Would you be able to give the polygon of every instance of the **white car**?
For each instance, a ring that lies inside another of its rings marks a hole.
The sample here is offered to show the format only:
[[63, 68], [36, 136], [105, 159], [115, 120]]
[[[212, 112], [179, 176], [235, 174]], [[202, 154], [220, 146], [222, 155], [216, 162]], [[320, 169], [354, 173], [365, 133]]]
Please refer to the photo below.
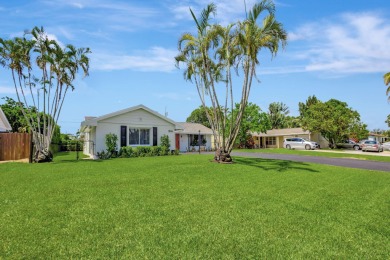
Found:
[[386, 142], [382, 144], [382, 146], [383, 150], [387, 150], [390, 151], [390, 142]]
[[295, 137], [293, 138], [287, 138], [284, 140], [283, 147], [289, 149], [300, 149], [313, 150], [320, 147], [319, 146], [319, 145], [315, 142], [308, 140], [304, 139], [304, 138]]

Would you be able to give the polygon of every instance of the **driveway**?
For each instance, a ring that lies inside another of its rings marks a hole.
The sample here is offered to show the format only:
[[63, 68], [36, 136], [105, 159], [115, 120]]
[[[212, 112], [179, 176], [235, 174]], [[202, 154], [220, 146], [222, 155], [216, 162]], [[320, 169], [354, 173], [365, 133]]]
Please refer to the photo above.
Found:
[[272, 159], [289, 160], [291, 161], [306, 162], [324, 164], [338, 166], [353, 168], [364, 169], [371, 170], [384, 171], [390, 172], [390, 163], [386, 162], [368, 161], [364, 160], [341, 158], [332, 158], [313, 156], [288, 155], [284, 154], [255, 153], [242, 152], [233, 151], [231, 155], [233, 156], [248, 157], [255, 158]]

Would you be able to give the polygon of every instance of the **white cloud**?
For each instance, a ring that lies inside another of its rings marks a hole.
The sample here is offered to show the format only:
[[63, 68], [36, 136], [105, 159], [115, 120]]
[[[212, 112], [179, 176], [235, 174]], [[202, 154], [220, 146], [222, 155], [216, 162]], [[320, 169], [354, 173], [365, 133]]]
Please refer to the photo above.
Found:
[[0, 94], [15, 94], [15, 88], [9, 87], [0, 86]]
[[302, 61], [306, 64], [305, 71], [323, 71], [335, 73], [362, 73], [383, 72], [390, 67], [390, 48], [387, 46], [390, 41], [390, 21], [386, 18], [374, 13], [349, 13], [342, 15], [335, 20], [328, 22], [321, 21], [321, 22], [303, 25], [293, 32], [289, 33], [289, 38], [293, 45], [296, 41], [301, 45], [301, 50], [297, 51], [292, 54], [293, 59]]
[[127, 69], [139, 71], [152, 71], [169, 72], [175, 70], [174, 58], [177, 54], [177, 50], [166, 49], [159, 47], [154, 47], [148, 50], [138, 52], [137, 55], [121, 55], [117, 54], [97, 53], [91, 55], [91, 65], [92, 69], [97, 70], [104, 70], [108, 71], [117, 70], [125, 70]]

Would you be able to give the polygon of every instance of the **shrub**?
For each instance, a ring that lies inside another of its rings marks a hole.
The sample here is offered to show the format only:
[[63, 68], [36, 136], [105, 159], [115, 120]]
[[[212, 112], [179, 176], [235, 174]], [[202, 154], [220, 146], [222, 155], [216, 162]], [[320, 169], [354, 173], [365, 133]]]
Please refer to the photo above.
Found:
[[109, 153], [110, 157], [115, 157], [117, 153], [117, 146], [118, 136], [116, 134], [110, 133], [105, 135], [105, 142], [107, 149], [107, 153]]
[[150, 156], [151, 148], [152, 147], [146, 146], [139, 146], [134, 149], [134, 157], [143, 157]]
[[100, 159], [105, 160], [110, 158], [111, 156], [111, 154], [102, 150], [101, 152], [97, 152], [97, 157]]
[[133, 156], [134, 154], [133, 148], [130, 146], [123, 146], [125, 147], [121, 147], [119, 151], [119, 157], [124, 158], [128, 158]]
[[160, 155], [168, 155], [170, 150], [170, 141], [168, 135], [163, 135], [162, 137], [161, 135], [160, 144], [161, 148]]
[[151, 156], [160, 156], [161, 154], [162, 148], [159, 146], [153, 146], [152, 148], [151, 146], [150, 155]]

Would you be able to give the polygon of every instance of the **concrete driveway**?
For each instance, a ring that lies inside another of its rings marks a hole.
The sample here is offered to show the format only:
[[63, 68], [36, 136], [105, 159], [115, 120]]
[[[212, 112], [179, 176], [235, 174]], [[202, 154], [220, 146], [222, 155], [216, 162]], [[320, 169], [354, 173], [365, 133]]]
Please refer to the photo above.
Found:
[[[275, 159], [295, 161], [302, 162], [306, 162], [324, 164], [338, 166], [353, 168], [372, 170], [383, 171], [390, 172], [390, 163], [386, 162], [382, 162], [363, 160], [343, 158], [332, 158], [315, 156], [311, 156], [291, 155], [283, 154], [257, 153], [252, 153], [235, 151], [230, 155], [235, 156], [255, 158]], [[369, 154], [375, 154], [379, 156], [383, 156], [380, 154], [387, 154], [387, 152], [381, 153], [372, 153], [368, 153]], [[323, 152], [314, 150], [313, 152]], [[363, 153], [360, 151], [352, 151], [357, 152]]]

